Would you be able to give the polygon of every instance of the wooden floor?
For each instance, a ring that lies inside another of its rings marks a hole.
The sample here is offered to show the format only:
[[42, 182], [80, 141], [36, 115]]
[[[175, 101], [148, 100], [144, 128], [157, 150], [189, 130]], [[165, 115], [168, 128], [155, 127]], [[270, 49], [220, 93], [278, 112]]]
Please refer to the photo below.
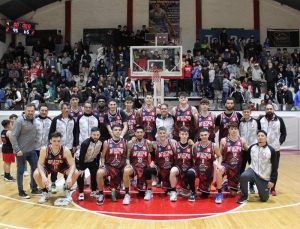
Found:
[[[280, 160], [279, 177], [277, 190], [278, 196], [270, 198], [268, 202], [262, 204], [258, 199], [258, 194], [251, 195], [249, 202], [237, 210], [223, 214], [211, 217], [193, 220], [175, 221], [153, 221], [129, 220], [100, 215], [100, 214], [80, 209], [71, 204], [66, 207], [57, 207], [53, 206], [53, 201], [42, 205], [37, 204], [39, 197], [33, 197], [28, 200], [20, 199], [17, 194], [17, 186], [15, 182], [13, 183], [3, 181], [1, 176], [0, 187], [0, 228], [53, 228], [57, 229], [64, 228], [82, 228], [121, 229], [125, 228], [132, 229], [140, 228], [145, 229], [161, 229], [172, 228], [176, 229], [199, 228], [206, 228], [210, 229], [217, 228], [241, 228], [245, 229], [266, 228], [276, 229], [283, 228], [300, 228], [300, 153], [295, 153], [282, 155]], [[25, 190], [29, 190], [29, 177], [24, 177]], [[195, 203], [196, 206], [201, 204], [201, 200]], [[13, 165], [13, 175], [15, 172], [15, 165]], [[1, 171], [3, 163], [0, 161]]]

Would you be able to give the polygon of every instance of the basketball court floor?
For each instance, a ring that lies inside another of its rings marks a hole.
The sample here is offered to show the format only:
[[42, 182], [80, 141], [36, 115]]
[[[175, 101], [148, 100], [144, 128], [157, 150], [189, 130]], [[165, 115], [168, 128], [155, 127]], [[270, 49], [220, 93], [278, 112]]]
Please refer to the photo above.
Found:
[[[63, 196], [62, 191], [63, 179], [58, 180], [57, 185], [60, 190], [57, 194], [52, 194], [47, 204], [38, 204], [39, 196], [32, 196], [31, 199], [22, 199], [18, 197], [17, 185], [16, 182], [5, 182], [2, 176], [0, 182], [0, 228], [76, 228], [131, 229], [141, 228], [146, 229], [163, 229], [170, 228], [187, 229], [205, 228], [209, 229], [214, 228], [242, 228], [246, 229], [263, 228], [285, 228], [289, 229], [294, 228], [300, 228], [300, 173], [299, 169], [300, 159], [300, 151], [284, 151], [281, 155], [277, 188], [278, 196], [270, 196], [268, 202], [263, 203], [259, 201], [258, 194], [249, 194], [249, 203], [240, 205], [235, 202], [239, 197], [231, 197], [225, 193], [223, 203], [219, 205], [215, 204], [214, 199], [214, 189], [208, 199], [203, 199], [200, 194], [195, 203], [191, 203], [184, 197], [178, 196], [177, 202], [170, 202], [168, 197], [161, 188], [154, 188], [154, 198], [147, 202], [137, 195], [134, 189], [131, 186], [131, 203], [127, 206], [122, 205], [122, 199], [118, 199], [117, 202], [111, 202], [107, 189], [105, 203], [101, 206], [97, 206], [94, 198], [89, 197], [90, 192], [89, 187], [85, 187], [85, 201], [77, 201], [78, 194], [75, 190], [72, 195], [74, 202], [66, 206], [60, 207], [54, 206], [54, 201]], [[26, 192], [29, 193], [29, 177], [24, 177], [24, 187]], [[12, 173], [15, 177], [16, 170], [14, 165], [12, 165]], [[1, 160], [0, 164], [2, 172], [3, 164]]]

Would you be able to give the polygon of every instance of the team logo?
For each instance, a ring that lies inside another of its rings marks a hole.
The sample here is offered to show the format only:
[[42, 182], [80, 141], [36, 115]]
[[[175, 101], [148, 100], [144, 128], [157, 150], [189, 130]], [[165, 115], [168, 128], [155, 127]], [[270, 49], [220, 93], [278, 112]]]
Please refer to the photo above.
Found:
[[208, 117], [208, 120], [211, 121], [211, 117]]
[[187, 111], [187, 115], [190, 115], [190, 111]]
[[108, 145], [111, 147], [113, 147], [113, 144]]
[[199, 151], [202, 149], [199, 147], [196, 149]]
[[242, 144], [239, 142], [236, 144], [239, 146]]
[[168, 150], [172, 148], [168, 145], [167, 148]]
[[190, 151], [190, 149], [187, 149], [188, 154]]
[[146, 115], [146, 112], [141, 113], [144, 115]]
[[178, 110], [177, 115], [180, 115], [180, 112]]
[[135, 145], [134, 150], [137, 150], [137, 147]]
[[143, 145], [142, 150], [146, 150], [146, 147], [144, 146]]
[[123, 147], [123, 144], [121, 142], [120, 147]]
[[207, 152], [210, 152], [212, 150], [209, 148], [207, 148]]
[[180, 149], [177, 149], [178, 154], [180, 151]]
[[234, 117], [231, 119], [234, 121], [236, 121], [236, 118]]
[[161, 151], [161, 147], [159, 147], [158, 150]]
[[94, 123], [94, 121], [91, 121], [92, 126]]
[[48, 124], [47, 122], [45, 126], [47, 127], [45, 128], [47, 128], [51, 127], [50, 126], [49, 122]]

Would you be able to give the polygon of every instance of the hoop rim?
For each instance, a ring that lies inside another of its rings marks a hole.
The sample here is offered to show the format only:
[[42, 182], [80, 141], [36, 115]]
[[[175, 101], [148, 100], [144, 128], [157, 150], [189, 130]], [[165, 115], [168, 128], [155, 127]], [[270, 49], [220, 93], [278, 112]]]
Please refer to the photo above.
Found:
[[[141, 76], [134, 75], [134, 77], [131, 73], [131, 69], [129, 67], [128, 70], [128, 77], [132, 79], [141, 79], [139, 80], [152, 79], [153, 77], [153, 72], [148, 72], [147, 75], [139, 75]], [[163, 75], [163, 72], [160, 72], [160, 75], [161, 79], [182, 79], [184, 78], [183, 74], [181, 75]]]

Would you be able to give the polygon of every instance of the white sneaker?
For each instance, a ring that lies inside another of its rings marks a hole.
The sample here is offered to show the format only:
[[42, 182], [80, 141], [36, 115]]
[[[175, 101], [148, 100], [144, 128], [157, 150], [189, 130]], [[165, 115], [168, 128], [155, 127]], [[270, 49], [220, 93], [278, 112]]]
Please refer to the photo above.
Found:
[[40, 204], [47, 202], [47, 200], [48, 200], [50, 196], [50, 192], [42, 192], [42, 195], [39, 201], [38, 202], [38, 203], [42, 203]]
[[153, 194], [151, 190], [148, 190], [145, 195], [144, 200], [151, 200], [149, 199], [153, 198]]
[[177, 200], [177, 192], [175, 191], [171, 191], [170, 196], [170, 201], [172, 202], [176, 202]]
[[84, 200], [84, 193], [79, 193], [78, 200]]
[[153, 175], [152, 174], [153, 181], [152, 182], [152, 186], [156, 186], [157, 184], [157, 176]]
[[90, 194], [90, 197], [98, 198], [99, 196], [96, 191], [92, 191]]
[[29, 175], [28, 171], [24, 171], [24, 174], [22, 175], [27, 176]]
[[65, 196], [65, 198], [69, 200], [70, 201], [72, 201], [71, 193], [70, 190], [66, 189], [63, 191], [63, 192]]
[[128, 194], [127, 193], [124, 197], [123, 201], [123, 205], [128, 205], [130, 202], [130, 195]]
[[4, 176], [4, 172], [3, 173], [2, 171], [1, 176]]

